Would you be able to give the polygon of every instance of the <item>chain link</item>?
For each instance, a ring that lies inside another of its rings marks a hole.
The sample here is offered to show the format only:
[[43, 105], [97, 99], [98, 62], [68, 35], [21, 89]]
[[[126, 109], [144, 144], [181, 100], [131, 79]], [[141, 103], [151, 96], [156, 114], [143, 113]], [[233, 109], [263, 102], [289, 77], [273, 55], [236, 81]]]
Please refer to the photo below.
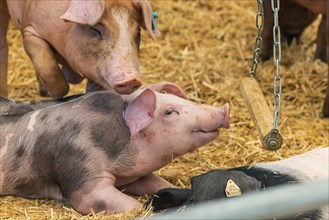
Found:
[[258, 30], [258, 32], [255, 43], [254, 52], [252, 61], [251, 70], [249, 76], [257, 77], [256, 76], [257, 66], [259, 62], [259, 56], [261, 52], [262, 42], [263, 39], [262, 39], [261, 35], [264, 24], [264, 20], [263, 5], [262, 0], [257, 0], [258, 4], [258, 12], [256, 16], [256, 26]]
[[[281, 105], [280, 100], [281, 97], [282, 83], [281, 79], [279, 75], [279, 67], [281, 59], [281, 39], [279, 23], [278, 14], [280, 7], [280, 0], [271, 0], [271, 4], [274, 15], [273, 38], [273, 56], [275, 68], [275, 74], [273, 86], [274, 88], [274, 104], [273, 102], [274, 110], [274, 115], [273, 128], [262, 140], [263, 145], [270, 150], [276, 150], [280, 148], [282, 144], [282, 137], [278, 129], [277, 130]], [[262, 44], [262, 39], [261, 35], [264, 24], [263, 0], [257, 0], [258, 6], [258, 12], [256, 16], [256, 25], [258, 32], [255, 44], [253, 57], [252, 61], [251, 70], [249, 74], [250, 77], [256, 77], [256, 74], [259, 56], [261, 52]]]
[[279, 65], [281, 61], [281, 40], [280, 29], [278, 19], [278, 13], [280, 9], [280, 0], [271, 0], [271, 4], [274, 15], [273, 37], [273, 56], [275, 68], [275, 74], [273, 86], [274, 86], [274, 103], [273, 101], [274, 109], [274, 120], [273, 125], [274, 129], [277, 129], [278, 125], [279, 116], [281, 105], [280, 101], [281, 101], [282, 82], [280, 77], [279, 74]]

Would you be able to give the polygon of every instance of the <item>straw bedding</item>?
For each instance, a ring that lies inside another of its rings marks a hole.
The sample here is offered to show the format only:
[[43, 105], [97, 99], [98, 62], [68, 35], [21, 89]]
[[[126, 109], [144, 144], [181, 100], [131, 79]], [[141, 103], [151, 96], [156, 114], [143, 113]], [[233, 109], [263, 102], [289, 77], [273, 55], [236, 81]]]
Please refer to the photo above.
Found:
[[[216, 140], [193, 153], [189, 153], [175, 160], [170, 164], [156, 173], [179, 187], [189, 187], [189, 177], [217, 168], [226, 168], [250, 164], [257, 162], [278, 160], [302, 153], [318, 147], [329, 146], [329, 120], [321, 118], [321, 112], [326, 88], [328, 68], [327, 64], [314, 59], [316, 33], [319, 19], [307, 29], [302, 36], [300, 45], [293, 44], [290, 48], [283, 44], [282, 53], [282, 62], [280, 66], [280, 74], [283, 79], [283, 85], [279, 128], [284, 140], [282, 148], [274, 153], [264, 149], [261, 144], [258, 135], [239, 90], [240, 80], [249, 74], [253, 48], [256, 34], [255, 21], [255, 16], [257, 9], [256, 1], [252, 0], [226, 1], [217, 0], [187, 1], [160, 0], [151, 2], [154, 9], [159, 12], [158, 25], [163, 35], [155, 41], [149, 40], [144, 32], [142, 36], [141, 55], [140, 59], [143, 85], [163, 81], [169, 81], [177, 83], [186, 91], [188, 98], [200, 103], [205, 103], [218, 106], [228, 102], [231, 108], [231, 127], [227, 130], [222, 130], [220, 135]], [[0, 218], [55, 219], [117, 219], [148, 216], [152, 214], [150, 209], [129, 212], [115, 215], [105, 216], [101, 214], [84, 217], [74, 211], [61, 202], [45, 200], [35, 200], [12, 197], [0, 197]], [[9, 45], [9, 97], [18, 100], [40, 100], [38, 93], [38, 86], [32, 65], [23, 49], [20, 32], [11, 22], [8, 35]], [[272, 106], [273, 90], [274, 64], [272, 60], [259, 64], [257, 79], [268, 103]], [[70, 94], [80, 93], [84, 92], [85, 82], [76, 86], [72, 86]], [[137, 199], [143, 202], [148, 198], [144, 196]]]

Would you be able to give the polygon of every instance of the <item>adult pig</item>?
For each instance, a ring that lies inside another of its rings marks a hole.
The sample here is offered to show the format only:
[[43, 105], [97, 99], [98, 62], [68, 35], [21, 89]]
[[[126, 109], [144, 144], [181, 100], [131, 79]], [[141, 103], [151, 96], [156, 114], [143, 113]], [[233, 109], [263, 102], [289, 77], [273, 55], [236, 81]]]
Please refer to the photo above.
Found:
[[[279, 16], [279, 20], [278, 20], [282, 36], [284, 40], [287, 40], [289, 46], [295, 37], [298, 43], [301, 35], [307, 26], [308, 26], [317, 18], [319, 14], [322, 14], [322, 18], [318, 28], [317, 41], [317, 47], [315, 57], [320, 59], [325, 62], [327, 61], [326, 54], [326, 45], [327, 47], [326, 39], [329, 30], [326, 30], [327, 1], [323, 0], [287, 0], [280, 2]], [[272, 56], [273, 50], [273, 31], [274, 21], [273, 12], [271, 4], [271, 0], [264, 0], [263, 4], [264, 6], [264, 28], [262, 33], [263, 43], [262, 51], [261, 56], [263, 60], [267, 60]]]
[[53, 98], [60, 98], [67, 94], [69, 87], [69, 83], [79, 83], [84, 77], [88, 78], [88, 91], [113, 88], [118, 94], [129, 94], [140, 87], [139, 61], [140, 29], [142, 27], [147, 30], [150, 37], [154, 38], [160, 33], [152, 28], [152, 9], [148, 0], [127, 0], [123, 1], [111, 0], [55, 0], [49, 1], [27, 0], [9, 0], [0, 2], [0, 11], [3, 16], [0, 23], [1, 30], [0, 39], [1, 58], [0, 87], [0, 95], [7, 96], [7, 66], [8, 48], [6, 40], [6, 33], [10, 14], [22, 32], [24, 47], [34, 66], [39, 80], [46, 87], [39, 90], [44, 95], [48, 91]]
[[[282, 36], [290, 44], [294, 37], [299, 43], [299, 39], [305, 28], [315, 20], [319, 14], [322, 14], [322, 18], [318, 28], [317, 39], [317, 44], [315, 53], [315, 57], [329, 64], [329, 18], [327, 15], [329, 12], [329, 0], [286, 0], [280, 1], [279, 20], [279, 24]], [[264, 61], [268, 59], [272, 56], [273, 50], [273, 26], [274, 24], [273, 13], [271, 5], [271, 0], [264, 0], [264, 13], [265, 19], [264, 28], [262, 33], [263, 43], [261, 57]], [[326, 95], [322, 112], [324, 117], [329, 117], [329, 68], [328, 71], [328, 81]]]
[[197, 104], [187, 100], [182, 90], [174, 84], [166, 83], [159, 83], [145, 89], [135, 96], [124, 99], [119, 95], [110, 91], [102, 91], [91, 93], [63, 103], [51, 105], [49, 101], [46, 105], [32, 105], [25, 112], [15, 111], [14, 102], [2, 98], [0, 121], [0, 195], [15, 195], [30, 198], [45, 198], [65, 200], [80, 213], [85, 214], [104, 210], [108, 213], [125, 211], [140, 207], [141, 203], [121, 191], [138, 195], [146, 194], [150, 195], [161, 189], [174, 186], [165, 180], [152, 173], [186, 152], [190, 152], [215, 139], [219, 133], [219, 128], [229, 128], [229, 108], [228, 104], [219, 107]]
[[[230, 191], [225, 189], [228, 185], [232, 186], [234, 184], [238, 187], [242, 195], [247, 193], [263, 191], [270, 187], [285, 184], [291, 184], [310, 180], [323, 179], [328, 179], [329, 171], [329, 147], [324, 148], [319, 148], [297, 156], [279, 161], [254, 164], [254, 166], [246, 166], [234, 168], [226, 170], [214, 170], [198, 176], [192, 177], [191, 181], [192, 189], [162, 189], [153, 196], [150, 201], [154, 207], [154, 211], [158, 211], [169, 208], [178, 207], [184, 205], [195, 204], [216, 199], [224, 199], [230, 197]], [[328, 215], [329, 207], [327, 206], [320, 209], [304, 213], [299, 213], [295, 216], [290, 216], [289, 219], [328, 219]], [[233, 182], [228, 183], [229, 180]]]
[[[329, 12], [329, 1], [323, 0], [283, 0], [285, 1], [280, 1], [279, 22], [280, 29], [284, 39], [290, 44], [295, 37], [298, 44], [300, 35], [302, 34], [305, 28], [309, 25], [321, 14], [322, 18], [318, 28], [316, 49], [315, 53], [315, 57], [329, 64], [329, 17], [327, 16]], [[273, 50], [273, 27], [274, 23], [273, 14], [271, 3], [271, 0], [264, 0], [264, 17], [265, 15], [264, 28], [262, 33], [263, 43], [261, 57], [263, 60], [267, 60], [272, 56]], [[324, 117], [329, 117], [329, 68], [328, 71], [328, 82], [326, 95], [322, 112]]]

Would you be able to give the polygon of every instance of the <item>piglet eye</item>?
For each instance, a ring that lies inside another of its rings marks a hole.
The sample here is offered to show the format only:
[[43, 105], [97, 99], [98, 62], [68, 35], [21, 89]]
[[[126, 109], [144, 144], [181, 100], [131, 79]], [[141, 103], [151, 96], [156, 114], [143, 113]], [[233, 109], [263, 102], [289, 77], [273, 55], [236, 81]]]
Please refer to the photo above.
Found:
[[164, 114], [165, 116], [169, 116], [175, 111], [171, 108], [169, 108], [165, 110]]

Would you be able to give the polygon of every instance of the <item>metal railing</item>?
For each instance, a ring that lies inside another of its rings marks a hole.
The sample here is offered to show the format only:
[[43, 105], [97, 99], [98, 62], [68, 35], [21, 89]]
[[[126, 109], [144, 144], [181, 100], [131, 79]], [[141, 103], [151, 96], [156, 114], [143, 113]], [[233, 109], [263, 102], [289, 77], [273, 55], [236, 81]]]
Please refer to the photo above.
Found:
[[285, 185], [269, 188], [267, 188], [265, 192], [252, 193], [244, 195], [243, 196], [229, 199], [216, 200], [206, 203], [196, 205], [184, 211], [178, 211], [167, 214], [158, 214], [149, 219], [155, 220], [162, 219], [246, 219], [273, 219], [273, 217], [285, 217], [297, 214], [301, 212], [314, 210], [329, 204], [329, 180], [327, 179], [287, 185]]

